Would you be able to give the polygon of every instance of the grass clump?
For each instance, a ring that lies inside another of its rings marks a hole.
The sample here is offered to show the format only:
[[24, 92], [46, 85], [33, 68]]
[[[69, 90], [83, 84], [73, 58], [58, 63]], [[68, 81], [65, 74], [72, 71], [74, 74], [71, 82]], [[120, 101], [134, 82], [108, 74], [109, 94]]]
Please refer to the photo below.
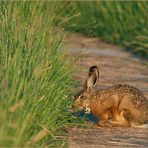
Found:
[[0, 30], [1, 34], [0, 39], [0, 113], [1, 111], [0, 118], [1, 123], [0, 126], [0, 146], [4, 147], [13, 146], [54, 146], [58, 144], [64, 145], [64, 142], [56, 142], [59, 140], [56, 137], [57, 130], [64, 126], [67, 122], [68, 118], [66, 109], [68, 104], [67, 98], [69, 94], [68, 90], [71, 85], [71, 74], [70, 61], [64, 57], [63, 52], [61, 49], [65, 34], [62, 29], [54, 27], [53, 23], [55, 18], [55, 12], [58, 6], [53, 2], [10, 2], [4, 1], [6, 2], [0, 2]]
[[100, 37], [104, 40], [111, 43], [123, 45], [125, 47], [135, 53], [143, 56], [148, 57], [148, 49], [147, 45], [148, 31], [148, 14], [148, 2], [146, 1], [141, 1], [143, 2], [137, 1], [132, 1], [128, 2], [124, 1], [95, 1], [83, 2], [77, 1], [79, 2], [72, 2], [68, 3], [68, 6], [66, 12], [65, 11], [66, 16], [74, 15], [78, 14], [77, 16], [72, 18], [69, 22], [66, 23], [65, 28], [88, 35], [92, 36], [96, 36]]

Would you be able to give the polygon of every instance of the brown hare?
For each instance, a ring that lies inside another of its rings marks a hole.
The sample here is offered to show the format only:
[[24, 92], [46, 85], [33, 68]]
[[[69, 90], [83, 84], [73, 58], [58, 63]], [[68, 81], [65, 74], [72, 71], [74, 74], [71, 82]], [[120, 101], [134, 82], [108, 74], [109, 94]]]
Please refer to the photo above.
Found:
[[93, 88], [96, 84], [98, 80], [99, 76], [99, 71], [97, 66], [91, 66], [89, 70], [88, 76], [87, 76], [83, 90], [76, 94], [74, 98], [74, 108], [77, 110], [85, 109], [86, 113], [90, 112], [94, 115], [99, 118], [99, 125], [104, 125], [107, 123], [114, 126], [119, 125], [117, 126], [134, 127], [138, 127], [141, 125], [143, 125], [148, 122], [148, 101], [141, 91], [134, 87], [127, 85], [118, 84], [108, 88], [104, 89], [97, 90], [97, 91], [93, 90]]

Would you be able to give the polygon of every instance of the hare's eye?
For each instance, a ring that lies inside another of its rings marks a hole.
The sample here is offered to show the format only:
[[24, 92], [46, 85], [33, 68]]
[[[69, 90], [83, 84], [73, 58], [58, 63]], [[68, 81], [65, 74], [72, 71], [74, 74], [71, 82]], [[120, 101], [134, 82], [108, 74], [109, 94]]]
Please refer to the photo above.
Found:
[[78, 98], [83, 99], [84, 99], [84, 96], [82, 95]]

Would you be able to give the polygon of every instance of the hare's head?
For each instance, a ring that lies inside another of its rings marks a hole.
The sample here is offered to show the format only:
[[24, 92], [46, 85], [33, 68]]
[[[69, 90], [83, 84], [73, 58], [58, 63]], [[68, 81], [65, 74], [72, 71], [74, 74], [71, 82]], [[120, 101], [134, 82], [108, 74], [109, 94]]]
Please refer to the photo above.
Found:
[[83, 89], [77, 93], [74, 97], [74, 108], [77, 110], [83, 110], [83, 108], [86, 112], [90, 111], [90, 104], [92, 96], [92, 89], [96, 84], [98, 80], [99, 76], [98, 66], [97, 68], [97, 66], [91, 66], [89, 70], [89, 72], [84, 85]]

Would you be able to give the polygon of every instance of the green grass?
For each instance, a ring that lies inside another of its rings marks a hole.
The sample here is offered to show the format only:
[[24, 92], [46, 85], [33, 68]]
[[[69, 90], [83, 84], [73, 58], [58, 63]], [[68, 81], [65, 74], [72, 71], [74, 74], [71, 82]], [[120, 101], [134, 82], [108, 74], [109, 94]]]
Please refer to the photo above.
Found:
[[53, 25], [54, 20], [56, 16], [55, 13], [59, 6], [53, 2], [8, 2], [0, 2], [0, 33], [1, 31], [0, 40], [0, 113], [0, 146], [4, 147], [13, 146], [54, 146], [65, 146], [65, 142], [56, 137], [57, 134], [60, 134], [60, 129], [67, 124], [69, 119], [67, 108], [70, 103], [67, 98], [69, 97], [70, 89], [72, 85], [71, 78], [72, 76], [71, 63], [69, 59], [65, 58], [62, 48], [63, 41], [66, 35], [62, 28], [58, 28]]
[[82, 2], [79, 1], [75, 2], [69, 2], [67, 5], [64, 16], [70, 17], [74, 16], [76, 17], [71, 18], [69, 22], [63, 23], [63, 24], [66, 29], [82, 33], [83, 34], [91, 36], [95, 36], [99, 37], [108, 42], [115, 44], [119, 44], [131, 51], [142, 56], [148, 57], [148, 43], [147, 45], [148, 37], [148, 2], [146, 1], [129, 1], [131, 2], [123, 1], [110, 1], [112, 2], [104, 1], [96, 1]]

